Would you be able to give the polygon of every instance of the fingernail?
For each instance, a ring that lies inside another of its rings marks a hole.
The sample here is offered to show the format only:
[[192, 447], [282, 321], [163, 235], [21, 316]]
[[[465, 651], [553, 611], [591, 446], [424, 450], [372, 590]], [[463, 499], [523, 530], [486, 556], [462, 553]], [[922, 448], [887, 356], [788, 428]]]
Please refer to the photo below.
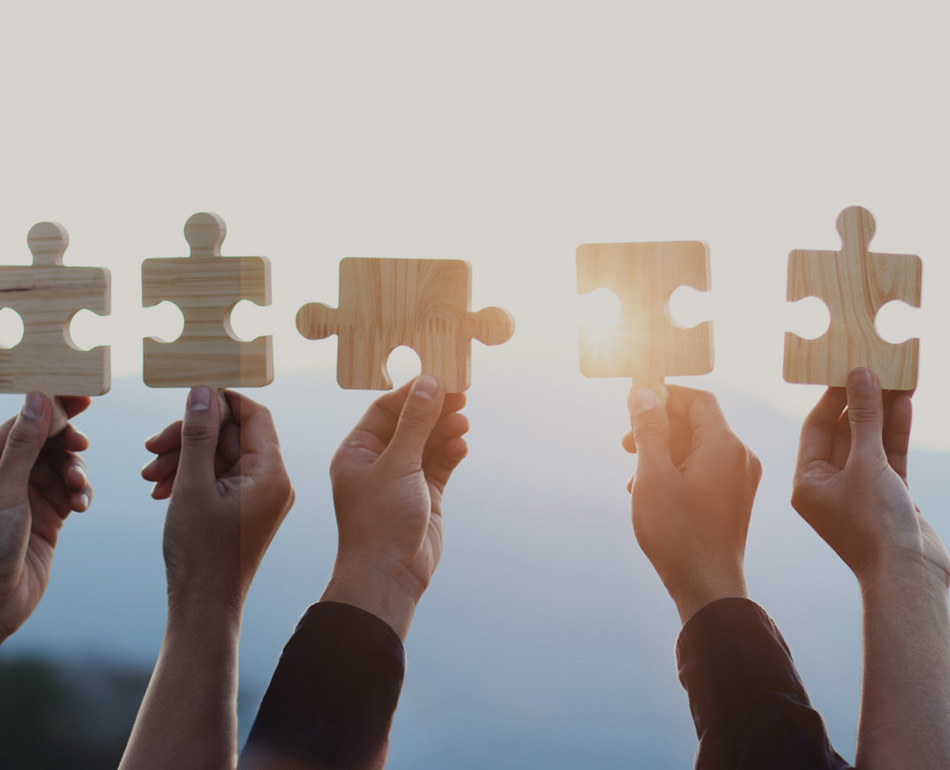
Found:
[[189, 411], [203, 411], [210, 409], [211, 399], [211, 392], [209, 388], [205, 386], [198, 386], [192, 389], [189, 395], [188, 404]]
[[38, 419], [42, 416], [43, 398], [39, 393], [31, 392], [26, 396], [22, 411], [27, 418], [34, 419]]
[[86, 510], [88, 507], [90, 502], [89, 497], [86, 493], [83, 493], [78, 496], [77, 503], [81, 510]]
[[435, 378], [429, 375], [422, 375], [417, 378], [414, 388], [414, 393], [418, 396], [425, 399], [430, 400], [435, 398], [438, 391], [438, 383]]
[[868, 369], [861, 367], [852, 370], [849, 374], [847, 380], [847, 385], [853, 387], [868, 387], [872, 385], [872, 377], [871, 373]]
[[660, 397], [650, 388], [639, 388], [632, 393], [631, 398], [631, 411], [635, 416], [661, 405]]

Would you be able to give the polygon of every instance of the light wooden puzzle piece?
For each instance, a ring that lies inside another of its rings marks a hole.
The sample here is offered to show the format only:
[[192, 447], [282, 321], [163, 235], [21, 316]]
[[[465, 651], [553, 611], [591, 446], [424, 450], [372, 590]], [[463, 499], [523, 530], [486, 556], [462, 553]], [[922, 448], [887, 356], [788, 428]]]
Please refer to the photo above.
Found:
[[62, 225], [43, 221], [31, 227], [27, 240], [34, 259], [31, 266], [0, 266], [0, 307], [9, 307], [19, 314], [23, 324], [23, 336], [18, 345], [8, 349], [0, 349], [0, 393], [42, 392], [50, 399], [53, 410], [51, 435], [65, 427], [66, 416], [54, 396], [102, 395], [109, 390], [111, 384], [110, 347], [101, 346], [85, 351], [75, 346], [69, 335], [69, 325], [73, 316], [84, 308], [101, 315], [110, 313], [110, 271], [95, 267], [68, 267], [63, 265], [63, 255], [68, 245], [68, 233]]
[[621, 318], [615, 327], [607, 333], [600, 333], [589, 325], [580, 326], [580, 372], [589, 377], [632, 377], [634, 388], [649, 387], [665, 398], [664, 377], [679, 375], [698, 375], [711, 372], [713, 363], [712, 322], [704, 322], [688, 329], [674, 324], [669, 313], [669, 299], [674, 290], [683, 285], [707, 292], [710, 281], [708, 246], [701, 241], [589, 244], [581, 245], [576, 251], [578, 293], [585, 294], [600, 288], [610, 289], [622, 304]]
[[815, 340], [805, 340], [790, 332], [785, 333], [784, 379], [789, 382], [845, 386], [849, 370], [859, 366], [869, 368], [877, 374], [884, 389], [911, 390], [916, 388], [919, 340], [914, 338], [898, 344], [888, 343], [878, 336], [874, 324], [876, 314], [883, 305], [894, 300], [900, 300], [914, 307], [920, 307], [921, 261], [916, 255], [871, 253], [867, 250], [875, 231], [875, 219], [866, 209], [857, 206], [847, 208], [837, 217], [836, 228], [843, 244], [840, 251], [793, 250], [789, 255], [788, 268], [787, 300], [791, 302], [814, 296], [824, 301], [830, 312], [830, 326], [825, 334]]
[[305, 338], [322, 339], [334, 334], [339, 336], [337, 378], [340, 386], [347, 389], [387, 390], [393, 386], [385, 365], [391, 352], [401, 344], [410, 347], [420, 356], [422, 373], [438, 376], [445, 384], [447, 392], [462, 392], [471, 385], [471, 339], [476, 338], [488, 346], [506, 342], [515, 331], [511, 314], [501, 308], [487, 308], [475, 313], [470, 312], [472, 268], [465, 260], [441, 260], [344, 258], [340, 265], [340, 297], [338, 310], [319, 303], [305, 304], [297, 314], [297, 328]]
[[230, 325], [230, 312], [239, 301], [246, 299], [264, 307], [271, 302], [270, 263], [265, 257], [222, 257], [220, 250], [227, 231], [224, 221], [216, 214], [198, 213], [189, 218], [183, 231], [191, 249], [190, 257], [147, 259], [142, 264], [143, 306], [150, 307], [167, 300], [177, 305], [185, 320], [180, 338], [170, 343], [147, 337], [144, 341], [144, 381], [150, 387], [188, 387], [203, 385], [213, 388], [265, 386], [273, 380], [272, 338], [267, 336], [244, 342], [235, 336]]

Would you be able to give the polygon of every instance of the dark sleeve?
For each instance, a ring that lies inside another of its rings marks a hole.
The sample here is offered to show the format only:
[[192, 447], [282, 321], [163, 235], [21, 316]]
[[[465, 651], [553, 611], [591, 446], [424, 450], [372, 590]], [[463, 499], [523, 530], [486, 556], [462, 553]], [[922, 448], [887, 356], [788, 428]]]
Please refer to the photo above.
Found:
[[686, 690], [699, 741], [696, 770], [827, 770], [842, 770], [851, 767], [832, 748], [821, 716], [811, 705], [794, 665], [788, 648], [776, 625], [762, 608], [747, 599], [729, 598], [716, 601], [704, 607], [686, 622], [677, 641], [676, 652], [680, 680]]
[[400, 638], [387, 624], [372, 614], [350, 605], [333, 602], [320, 602], [307, 609], [283, 651], [250, 733], [243, 753], [296, 759], [307, 767], [358, 770], [374, 767], [388, 745], [388, 735], [404, 678], [405, 656]]

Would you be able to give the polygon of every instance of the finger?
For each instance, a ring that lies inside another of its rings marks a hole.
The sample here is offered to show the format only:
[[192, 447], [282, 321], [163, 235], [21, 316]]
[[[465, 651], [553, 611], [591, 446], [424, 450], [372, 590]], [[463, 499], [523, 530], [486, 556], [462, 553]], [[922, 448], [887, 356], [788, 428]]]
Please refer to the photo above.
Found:
[[219, 438], [217, 450], [218, 456], [225, 465], [225, 467], [229, 467], [238, 461], [241, 455], [241, 430], [239, 426], [233, 422], [228, 422], [222, 429]]
[[62, 472], [62, 479], [66, 486], [73, 490], [79, 490], [84, 488], [88, 484], [87, 470], [84, 460], [79, 456], [72, 453], [68, 453], [66, 462], [64, 462]]
[[207, 493], [215, 488], [214, 462], [219, 433], [218, 406], [215, 394], [207, 386], [197, 386], [190, 391], [187, 401], [187, 407], [182, 425], [179, 470], [176, 477], [176, 486], [202, 493]]
[[467, 416], [456, 412], [452, 412], [447, 414], [443, 413], [432, 432], [427, 443], [428, 447], [438, 447], [445, 443], [448, 439], [466, 434], [470, 428], [470, 424]]
[[669, 440], [670, 426], [668, 412], [659, 395], [649, 388], [640, 388], [629, 391], [627, 403], [635, 446], [638, 457], [638, 467], [650, 466], [655, 467], [671, 465]]
[[467, 402], [466, 394], [464, 392], [460, 393], [447, 393], [443, 404], [442, 413], [443, 415], [454, 412], [457, 412], [464, 408]]
[[675, 440], [673, 443], [678, 447], [677, 466], [692, 452], [704, 447], [717, 447], [725, 441], [732, 441], [734, 436], [715, 396], [707, 391], [678, 387], [670, 389], [669, 412], [672, 425], [671, 432]]
[[421, 375], [414, 380], [398, 419], [391, 441], [380, 457], [393, 462], [406, 469], [421, 468], [424, 449], [441, 413], [445, 392], [441, 381], [431, 375]]
[[882, 439], [884, 419], [881, 387], [876, 376], [868, 369], [860, 367], [850, 371], [847, 380], [848, 415], [851, 432], [851, 450], [848, 459], [874, 459], [884, 456]]
[[451, 439], [463, 436], [469, 429], [469, 422], [467, 416], [457, 413], [445, 414], [441, 417], [430, 435], [425, 447], [422, 461], [424, 466], [432, 454], [439, 451], [443, 445]]
[[93, 497], [93, 490], [90, 484], [85, 484], [82, 489], [73, 490], [70, 496], [69, 501], [71, 509], [77, 512], [84, 512], [90, 507]]
[[37, 392], [32, 392], [26, 396], [24, 404], [7, 436], [0, 458], [0, 510], [15, 505], [26, 499], [27, 489], [32, 471], [48, 435], [50, 416], [50, 406], [45, 396]]
[[71, 419], [88, 408], [91, 403], [91, 398], [87, 396], [63, 396], [59, 398], [63, 406], [68, 417]]
[[87, 436], [69, 423], [64, 431], [59, 434], [55, 439], [47, 442], [45, 449], [52, 448], [75, 452], [82, 452], [89, 448], [89, 440]]
[[[279, 449], [280, 443], [271, 412], [265, 407], [242, 394], [226, 390], [232, 415], [225, 439], [226, 445], [223, 449], [229, 453], [227, 457], [222, 454], [222, 445], [220, 438], [215, 461], [215, 469], [219, 476], [226, 473], [233, 477], [249, 473], [261, 479], [269, 479], [272, 472], [283, 472], [283, 467]], [[237, 447], [232, 445], [233, 437], [237, 437]]]
[[454, 437], [447, 441], [430, 454], [423, 467], [424, 472], [429, 482], [435, 485], [439, 492], [443, 492], [453, 472], [467, 455], [468, 451], [467, 443], [460, 437]]
[[168, 499], [171, 495], [174, 489], [175, 476], [173, 475], [156, 483], [153, 487], [151, 493], [152, 499], [161, 500]]
[[[87, 510], [93, 498], [93, 490], [91, 484], [87, 481], [79, 487], [74, 487], [64, 481], [64, 468], [69, 467], [73, 458], [66, 456], [57, 463], [61, 467], [55, 470], [51, 467], [39, 465], [35, 468], [31, 484], [34, 488], [61, 519], [65, 519], [71, 511], [82, 511]], [[36, 520], [34, 516], [34, 525]]]
[[846, 408], [838, 419], [833, 431], [831, 451], [829, 461], [833, 466], [839, 469], [844, 468], [850, 454], [851, 442], [851, 434], [850, 419]]
[[160, 481], [168, 477], [177, 471], [180, 461], [180, 451], [174, 451], [158, 456], [140, 470], [143, 479], [154, 482]]
[[409, 381], [398, 389], [385, 394], [373, 402], [355, 426], [352, 433], [364, 432], [369, 433], [378, 438], [384, 445], [389, 443], [393, 436], [403, 407], [408, 397], [413, 381]]
[[912, 402], [910, 397], [902, 392], [896, 392], [891, 395], [883, 439], [883, 445], [889, 464], [907, 485], [908, 456], [912, 421]]
[[803, 422], [799, 440], [797, 464], [802, 465], [818, 460], [830, 461], [836, 425], [846, 406], [847, 400], [844, 388], [827, 388]]
[[179, 449], [181, 445], [181, 437], [182, 421], [179, 420], [171, 424], [158, 433], [151, 436], [145, 440], [145, 446], [147, 450], [156, 454], [161, 454]]

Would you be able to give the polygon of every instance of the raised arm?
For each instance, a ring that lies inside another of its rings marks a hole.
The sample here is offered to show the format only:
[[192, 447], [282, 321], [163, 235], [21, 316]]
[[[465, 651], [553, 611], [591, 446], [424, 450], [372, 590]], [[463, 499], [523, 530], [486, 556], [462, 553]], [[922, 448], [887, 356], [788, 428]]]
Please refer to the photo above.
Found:
[[141, 473], [155, 484], [152, 495], [158, 499], [170, 498], [165, 524], [163, 547], [168, 588], [168, 617], [160, 654], [119, 768], [133, 770], [160, 768], [225, 770], [237, 766], [237, 724], [236, 711], [239, 633], [245, 598], [259, 563], [293, 501], [293, 490], [282, 462], [277, 435], [269, 412], [242, 394], [227, 392], [232, 417], [219, 431], [218, 404], [208, 387], [197, 387], [189, 394], [185, 418], [145, 442], [148, 449], [158, 455]]
[[639, 461], [631, 483], [633, 527], [638, 541], [673, 599], [684, 625], [676, 644], [680, 679], [688, 694], [699, 743], [695, 767], [705, 770], [788, 768], [811, 770], [848, 767], [831, 748], [821, 718], [811, 706], [783, 638], [764, 611], [748, 599], [744, 570], [744, 548], [753, 502], [761, 472], [758, 460], [730, 429], [712, 394], [670, 386], [667, 407], [648, 389], [634, 391], [628, 400], [633, 430], [625, 445], [635, 444]]
[[[69, 425], [55, 437], [47, 439], [50, 421], [50, 404], [43, 394], [30, 393], [18, 415], [0, 425], [0, 600], [0, 644], [18, 629], [31, 614], [39, 602], [49, 581], [54, 551], [63, 522], [71, 512], [87, 510], [92, 498], [92, 489], [87, 480], [85, 464], [78, 453], [88, 448], [88, 439]], [[86, 397], [63, 398], [67, 416], [71, 418], [89, 406], [91, 400]]]
[[330, 470], [339, 535], [338, 549], [332, 576], [319, 602], [308, 609], [284, 650], [241, 758], [241, 767], [249, 770], [306, 768], [359, 770], [384, 767], [390, 726], [398, 700], [404, 671], [403, 646], [416, 607], [433, 574], [442, 553], [442, 496], [450, 475], [466, 454], [467, 418], [457, 413], [465, 404], [464, 394], [446, 394], [439, 380], [424, 375], [375, 401], [335, 453]]
[[883, 396], [877, 377], [867, 369], [857, 369], [849, 374], [847, 389], [835, 388], [827, 390], [803, 425], [793, 489], [792, 505], [853, 571], [860, 584], [863, 603], [863, 678], [856, 765], [861, 770], [881, 768], [950, 768], [950, 609], [948, 605], [950, 559], [940, 538], [915, 505], [907, 484], [907, 460], [912, 413], [910, 395], [894, 391]]

